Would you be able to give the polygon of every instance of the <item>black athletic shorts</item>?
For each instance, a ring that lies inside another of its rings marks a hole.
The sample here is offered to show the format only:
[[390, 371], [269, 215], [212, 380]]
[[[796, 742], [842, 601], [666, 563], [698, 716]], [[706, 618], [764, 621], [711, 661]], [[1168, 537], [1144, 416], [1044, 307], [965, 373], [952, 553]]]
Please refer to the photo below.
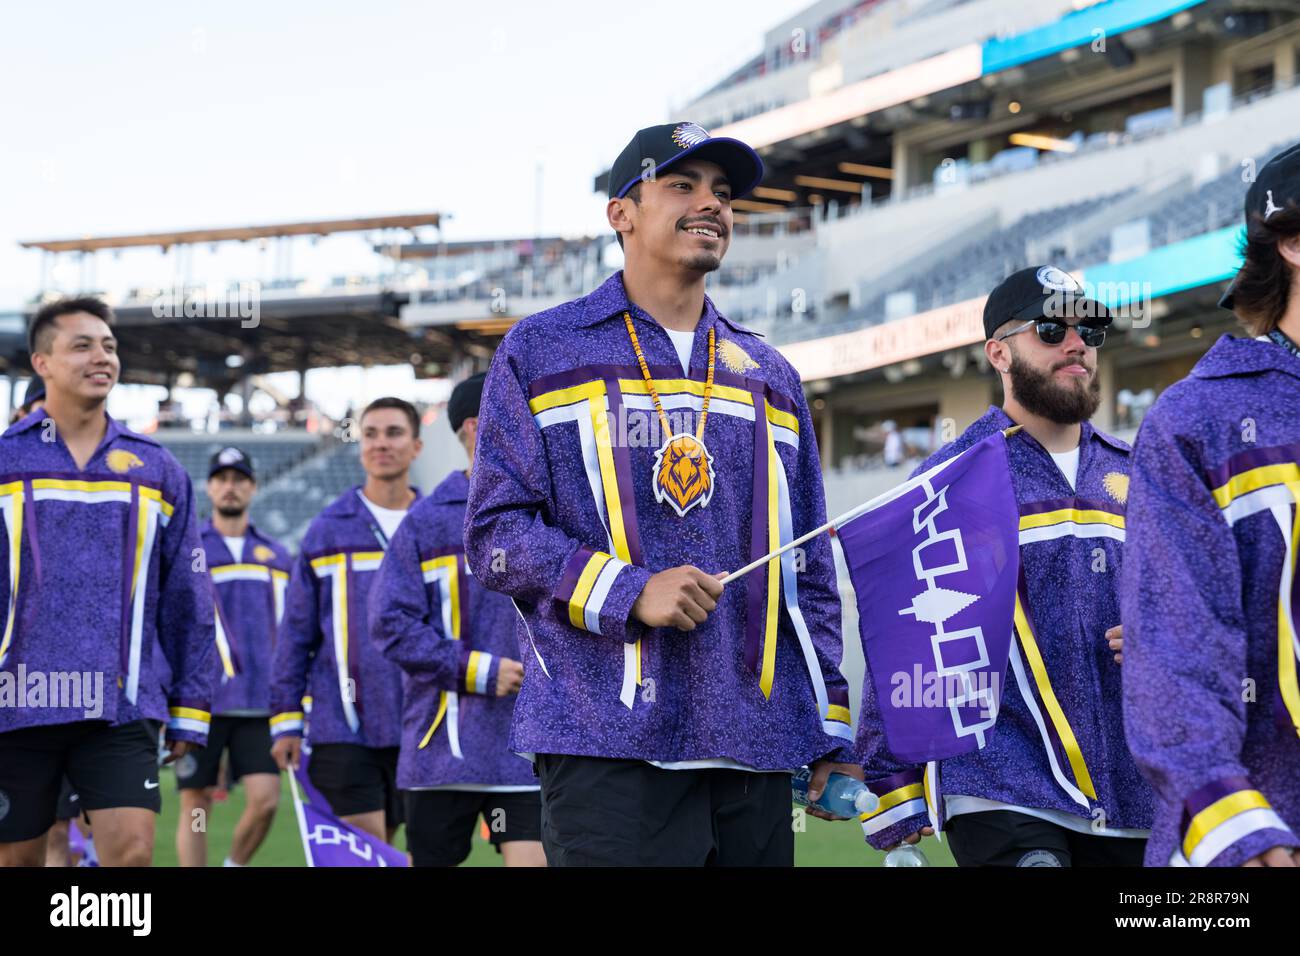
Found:
[[1108, 836], [1079, 832], [1033, 816], [1008, 810], [995, 810], [963, 814], [951, 818], [944, 824], [951, 850], [958, 865], [962, 867], [987, 866], [1021, 867], [1036, 866], [1063, 867], [1141, 867], [1147, 840], [1139, 838]]
[[190, 753], [175, 762], [178, 787], [182, 789], [199, 789], [217, 785], [223, 751], [229, 751], [229, 780], [231, 784], [247, 774], [261, 773], [278, 774], [278, 767], [270, 754], [271, 742], [268, 717], [237, 717], [214, 715], [211, 720], [207, 746], [196, 753]]
[[641, 761], [539, 753], [536, 765], [542, 786], [542, 841], [549, 866], [794, 866], [794, 836], [790, 774], [753, 772], [727, 769], [665, 770]]
[[393, 829], [402, 823], [403, 811], [401, 794], [396, 785], [396, 776], [399, 747], [373, 748], [349, 743], [313, 744], [308, 765], [308, 774], [312, 783], [325, 798], [336, 815], [341, 817], [382, 810], [385, 814], [386, 827]]
[[487, 824], [490, 843], [500, 852], [501, 843], [521, 841], [540, 841], [541, 802], [539, 791], [485, 792], [445, 790], [405, 791], [407, 845], [416, 867], [442, 867], [459, 865], [470, 854], [475, 827], [480, 814]]
[[81, 816], [80, 799], [65, 775], [62, 781], [56, 811], [56, 820], [65, 821], [75, 819]]
[[21, 842], [39, 837], [53, 825], [65, 773], [83, 811], [131, 807], [160, 811], [158, 748], [160, 723], [143, 720], [115, 727], [102, 720], [24, 728], [0, 734], [0, 843]]

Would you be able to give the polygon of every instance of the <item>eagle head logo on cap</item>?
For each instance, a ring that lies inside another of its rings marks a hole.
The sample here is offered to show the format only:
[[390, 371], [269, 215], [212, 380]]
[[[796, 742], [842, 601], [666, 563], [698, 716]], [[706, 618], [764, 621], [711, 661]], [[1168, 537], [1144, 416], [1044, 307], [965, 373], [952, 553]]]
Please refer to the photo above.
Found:
[[680, 124], [674, 128], [671, 138], [678, 147], [684, 150], [695, 146], [709, 139], [711, 135], [697, 124], [690, 122]]
[[109, 452], [106, 458], [107, 468], [118, 474], [124, 474], [134, 468], [144, 467], [143, 461], [130, 451], [118, 449]]
[[1066, 272], [1054, 266], [1044, 266], [1037, 271], [1037, 279], [1042, 288], [1062, 292], [1080, 292], [1081, 288], [1076, 280]]

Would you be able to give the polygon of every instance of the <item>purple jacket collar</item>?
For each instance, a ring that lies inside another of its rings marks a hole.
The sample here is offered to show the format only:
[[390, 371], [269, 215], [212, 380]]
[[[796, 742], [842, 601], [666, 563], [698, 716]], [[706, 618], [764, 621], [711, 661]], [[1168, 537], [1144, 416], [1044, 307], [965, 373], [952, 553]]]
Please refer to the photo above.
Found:
[[1300, 379], [1300, 361], [1296, 361], [1282, 347], [1271, 341], [1260, 341], [1250, 338], [1240, 338], [1224, 334], [1195, 365], [1191, 373], [1191, 377], [1204, 379], [1234, 377], [1273, 372], [1278, 372]]
[[432, 502], [438, 504], [462, 504], [468, 502], [469, 479], [464, 470], [456, 469], [449, 473], [434, 489], [430, 494]]
[[[251, 521], [246, 527], [245, 537], [269, 545], [277, 545], [278, 543], [258, 531]], [[212, 535], [221, 540], [224, 547], [224, 535], [216, 528], [211, 516], [205, 520], [200, 530], [203, 536]]]
[[[107, 424], [106, 432], [101, 444], [107, 444], [120, 437], [136, 440], [151, 445], [159, 446], [158, 442], [150, 437], [131, 430], [105, 412], [105, 417]], [[33, 411], [9, 427], [4, 433], [4, 437], [16, 435], [29, 430], [43, 423], [50, 415], [42, 408]]]
[[[1094, 439], [1124, 453], [1131, 453], [1131, 446], [1119, 439], [1109, 435], [1096, 428], [1090, 421], [1085, 420], [1081, 425], [1080, 448], [1086, 447]], [[999, 430], [1015, 426], [1017, 424], [1000, 406], [990, 406], [983, 419], [993, 422]], [[1024, 438], [1037, 444], [1036, 440], [1026, 432], [1022, 431]]]
[[[341, 495], [322, 510], [321, 515], [337, 518], [344, 518], [354, 516], [366, 518], [368, 514], [362, 501], [362, 493], [363, 485], [357, 485]], [[408, 486], [415, 497], [412, 502], [412, 506], [420, 499], [421, 495], [418, 489], [413, 486]]]
[[[583, 300], [582, 313], [579, 325], [587, 328], [629, 310], [634, 319], [656, 321], [646, 312], [629, 301], [623, 282], [623, 270], [618, 270]], [[720, 321], [736, 332], [761, 337], [762, 334], [749, 329], [729, 319], [717, 310], [711, 299], [706, 294], [703, 319], [707, 322], [714, 320]]]

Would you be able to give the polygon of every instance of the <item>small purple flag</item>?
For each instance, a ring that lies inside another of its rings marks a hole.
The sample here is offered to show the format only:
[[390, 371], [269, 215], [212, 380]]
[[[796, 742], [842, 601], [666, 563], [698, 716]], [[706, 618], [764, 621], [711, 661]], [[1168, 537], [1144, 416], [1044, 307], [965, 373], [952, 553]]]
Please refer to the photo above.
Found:
[[[299, 769], [292, 771], [290, 782], [303, 847], [309, 867], [409, 867], [408, 855], [381, 840], [349, 825], [334, 815], [327, 801], [310, 783], [307, 772], [310, 751], [304, 746]], [[299, 792], [299, 785], [311, 802], [304, 803]]]
[[1019, 570], [1018, 509], [1009, 469], [1005, 435], [997, 433], [864, 506], [837, 529], [858, 604], [861, 635], [889, 749], [900, 760], [919, 764], [981, 749], [997, 717], [1013, 632], [1016, 588]]

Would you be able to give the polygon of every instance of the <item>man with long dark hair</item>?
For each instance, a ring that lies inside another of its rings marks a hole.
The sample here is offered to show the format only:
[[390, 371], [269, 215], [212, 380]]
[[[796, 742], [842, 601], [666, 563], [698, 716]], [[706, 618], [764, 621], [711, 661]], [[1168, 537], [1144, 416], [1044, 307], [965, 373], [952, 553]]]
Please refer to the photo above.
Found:
[[1129, 745], [1159, 798], [1146, 858], [1147, 865], [1294, 866], [1300, 863], [1300, 666], [1300, 592], [1295, 588], [1300, 535], [1300, 147], [1293, 147], [1266, 164], [1246, 194], [1244, 263], [1221, 305], [1233, 309], [1250, 337], [1221, 337], [1184, 380], [1165, 391], [1143, 421], [1136, 445], [1130, 497], [1123, 608], [1127, 632], [1124, 669], [1124, 714]]

